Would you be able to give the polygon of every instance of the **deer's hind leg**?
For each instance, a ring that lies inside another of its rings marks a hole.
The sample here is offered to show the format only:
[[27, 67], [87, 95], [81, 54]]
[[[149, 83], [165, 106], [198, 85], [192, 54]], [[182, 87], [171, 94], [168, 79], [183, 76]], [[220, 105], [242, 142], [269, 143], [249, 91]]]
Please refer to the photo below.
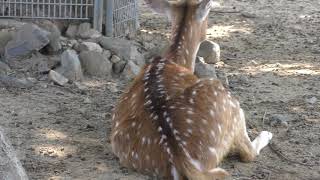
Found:
[[240, 109], [239, 112], [239, 119], [238, 123], [239, 123], [238, 127], [239, 127], [238, 131], [238, 136], [236, 136], [235, 143], [236, 150], [239, 151], [241, 160], [245, 162], [249, 162], [253, 161], [256, 156], [260, 154], [260, 151], [266, 146], [267, 146], [272, 138], [272, 133], [271, 133], [267, 131], [262, 131], [252, 142], [247, 134], [244, 113], [242, 109]]

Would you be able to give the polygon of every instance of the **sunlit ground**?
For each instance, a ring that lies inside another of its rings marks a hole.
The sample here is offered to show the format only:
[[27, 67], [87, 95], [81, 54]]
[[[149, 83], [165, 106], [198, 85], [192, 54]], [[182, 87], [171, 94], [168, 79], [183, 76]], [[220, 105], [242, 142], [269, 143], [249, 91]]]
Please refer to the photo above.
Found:
[[254, 66], [247, 66], [240, 69], [247, 73], [256, 74], [264, 72], [273, 72], [277, 74], [282, 76], [299, 75], [320, 75], [320, 70], [319, 66], [312, 65], [307, 63], [292, 63], [288, 64], [282, 63], [273, 63], [269, 64], [266, 64]]
[[252, 31], [253, 30], [247, 27], [238, 27], [233, 25], [227, 26], [218, 25], [214, 25], [210, 27], [209, 27], [207, 31], [207, 38], [211, 39], [212, 38], [217, 38], [230, 37], [231, 35], [231, 33], [237, 33], [250, 34]]

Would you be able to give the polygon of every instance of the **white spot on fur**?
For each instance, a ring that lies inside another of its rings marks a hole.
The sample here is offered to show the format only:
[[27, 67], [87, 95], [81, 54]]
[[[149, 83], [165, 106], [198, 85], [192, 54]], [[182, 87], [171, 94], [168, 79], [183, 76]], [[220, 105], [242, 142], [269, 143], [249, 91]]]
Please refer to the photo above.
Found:
[[207, 120], [205, 119], [200, 120], [202, 121], [202, 123], [206, 125], [207, 124], [208, 124]]
[[179, 180], [179, 175], [177, 169], [173, 166], [172, 165], [171, 171], [172, 177], [173, 175], [173, 180]]
[[131, 126], [134, 127], [136, 126], [136, 122], [132, 122]]
[[213, 138], [214, 136], [215, 138], [215, 133], [212, 129], [210, 132]]
[[195, 113], [191, 110], [188, 110], [187, 113], [188, 114], [192, 115], [193, 114]]
[[189, 124], [193, 123], [193, 120], [192, 120], [188, 118], [187, 117], [186, 122]]
[[197, 160], [190, 158], [190, 162], [197, 170], [202, 171], [203, 171], [203, 169], [201, 163]]
[[214, 117], [215, 114], [213, 110], [209, 110], [211, 111], [209, 112], [212, 117]]
[[221, 133], [221, 129], [222, 131], [221, 126], [219, 123], [218, 126], [217, 125], [219, 133]]

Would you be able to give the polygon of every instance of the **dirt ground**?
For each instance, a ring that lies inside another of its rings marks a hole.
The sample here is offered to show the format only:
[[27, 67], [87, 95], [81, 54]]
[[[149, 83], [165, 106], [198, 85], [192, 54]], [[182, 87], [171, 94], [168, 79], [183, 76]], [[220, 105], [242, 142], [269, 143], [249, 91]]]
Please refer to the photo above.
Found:
[[[271, 146], [266, 147], [258, 158], [252, 163], [241, 163], [237, 156], [230, 156], [220, 165], [232, 174], [232, 179], [240, 180], [251, 179], [280, 180], [316, 180], [320, 178], [320, 0], [225, 0], [223, 8], [214, 10], [210, 15], [208, 38], [218, 43], [221, 47], [223, 63], [216, 64], [218, 70], [227, 73], [232, 93], [238, 96], [246, 113], [249, 133], [253, 139], [261, 130], [271, 131], [274, 135]], [[79, 88], [74, 85], [60, 87], [41, 80], [31, 89], [0, 89], [0, 124], [5, 130], [30, 178], [36, 180], [57, 179], [72, 179], [87, 180], [91, 179], [120, 180], [145, 180], [153, 178], [143, 176], [125, 168], [121, 167], [116, 157], [112, 154], [108, 138], [110, 131], [111, 120], [110, 115], [115, 104], [125, 84], [117, 79], [110, 80], [91, 78], [87, 78], [84, 82], [85, 88]], [[155, 47], [161, 46], [166, 42], [169, 25], [166, 19], [151, 13], [142, 5], [141, 10], [141, 30], [136, 38], [147, 48], [154, 51]], [[276, 122], [280, 115], [283, 122]], [[28, 75], [21, 70], [18, 72], [23, 75]]]

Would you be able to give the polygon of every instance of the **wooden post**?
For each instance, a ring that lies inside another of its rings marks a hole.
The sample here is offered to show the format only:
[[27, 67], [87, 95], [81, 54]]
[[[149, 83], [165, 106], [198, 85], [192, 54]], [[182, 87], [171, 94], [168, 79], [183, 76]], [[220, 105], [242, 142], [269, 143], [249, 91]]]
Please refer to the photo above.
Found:
[[106, 29], [105, 27], [106, 32], [105, 33], [107, 37], [113, 37], [113, 33], [114, 31], [113, 26], [114, 28], [113, 23], [113, 18], [114, 4], [114, 0], [106, 0], [107, 4], [106, 9], [106, 24], [105, 22]]
[[103, 0], [95, 0], [94, 3], [94, 13], [93, 24], [93, 28], [99, 32], [102, 32], [102, 28], [103, 16]]

